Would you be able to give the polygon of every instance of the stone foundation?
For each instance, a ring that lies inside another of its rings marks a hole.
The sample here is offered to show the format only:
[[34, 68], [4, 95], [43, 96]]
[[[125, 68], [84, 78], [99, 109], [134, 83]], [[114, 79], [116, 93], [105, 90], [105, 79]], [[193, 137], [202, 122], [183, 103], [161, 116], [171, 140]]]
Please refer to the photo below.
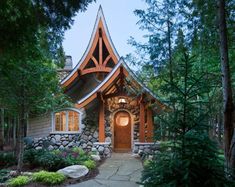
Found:
[[161, 144], [157, 142], [153, 143], [146, 142], [144, 143], [138, 142], [134, 142], [134, 146], [133, 153], [138, 154], [141, 156], [143, 153], [147, 155], [152, 155], [158, 151], [159, 151], [160, 145]]
[[112, 152], [111, 143], [112, 142], [105, 142], [103, 143], [97, 142], [93, 144], [92, 152], [93, 151], [94, 151], [98, 152], [101, 157], [110, 157]]
[[36, 149], [48, 148], [49, 150], [62, 149], [66, 148], [79, 147], [88, 152], [91, 151], [92, 147], [93, 147], [93, 143], [98, 141], [98, 132], [97, 127], [93, 126], [85, 126], [81, 133], [75, 133], [67, 134], [59, 133], [61, 134], [56, 133], [54, 134], [52, 133], [46, 137], [40, 138], [34, 138], [33, 141], [32, 146]]

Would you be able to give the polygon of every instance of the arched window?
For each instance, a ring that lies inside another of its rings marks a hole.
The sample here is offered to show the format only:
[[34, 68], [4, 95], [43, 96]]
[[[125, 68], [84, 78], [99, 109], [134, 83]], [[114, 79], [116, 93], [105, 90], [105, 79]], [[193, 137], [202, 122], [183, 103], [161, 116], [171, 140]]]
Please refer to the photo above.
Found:
[[79, 110], [75, 109], [65, 109], [53, 113], [52, 118], [53, 128], [53, 132], [70, 133], [75, 133], [80, 132], [81, 128], [81, 113]]

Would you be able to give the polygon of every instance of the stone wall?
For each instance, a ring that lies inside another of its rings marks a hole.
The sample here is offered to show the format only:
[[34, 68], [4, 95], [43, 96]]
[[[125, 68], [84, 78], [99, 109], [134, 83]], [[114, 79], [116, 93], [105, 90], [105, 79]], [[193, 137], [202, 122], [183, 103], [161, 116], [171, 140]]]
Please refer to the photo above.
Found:
[[93, 143], [98, 141], [98, 130], [96, 126], [86, 125], [82, 130], [82, 132], [80, 133], [62, 134], [64, 133], [58, 134], [59, 133], [53, 134], [49, 134], [48, 136], [41, 138], [34, 138], [33, 141], [33, 146], [36, 150], [37, 149], [47, 148], [51, 150], [58, 149], [70, 148], [75, 146], [80, 147], [86, 151], [91, 151], [92, 147], [93, 147]]
[[93, 151], [98, 152], [101, 157], [110, 157], [112, 152], [111, 143], [112, 142], [107, 142], [101, 143], [97, 142], [93, 144], [92, 152]]
[[144, 154], [148, 155], [152, 155], [157, 152], [158, 152], [160, 147], [160, 143], [156, 142], [154, 143], [150, 143], [146, 142], [146, 143], [135, 142], [134, 145], [133, 153], [138, 154], [141, 156]]

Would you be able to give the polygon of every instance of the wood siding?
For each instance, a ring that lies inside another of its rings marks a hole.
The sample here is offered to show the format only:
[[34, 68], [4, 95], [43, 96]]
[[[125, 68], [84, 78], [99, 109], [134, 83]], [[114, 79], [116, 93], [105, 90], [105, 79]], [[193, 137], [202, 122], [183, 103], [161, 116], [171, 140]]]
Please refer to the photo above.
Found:
[[52, 133], [51, 120], [51, 115], [50, 113], [46, 114], [46, 115], [33, 118], [30, 118], [29, 120], [27, 132], [27, 136], [35, 138], [43, 137], [48, 136], [51, 131]]

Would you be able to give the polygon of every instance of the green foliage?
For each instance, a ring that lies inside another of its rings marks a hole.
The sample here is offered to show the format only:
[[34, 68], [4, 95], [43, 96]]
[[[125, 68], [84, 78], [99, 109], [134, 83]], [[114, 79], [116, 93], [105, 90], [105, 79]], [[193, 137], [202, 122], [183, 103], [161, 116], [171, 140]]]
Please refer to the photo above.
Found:
[[[205, 105], [207, 98], [205, 100], [205, 94], [207, 90], [203, 85], [204, 83], [204, 76], [203, 72], [197, 71], [195, 74], [194, 67], [195, 61], [189, 55], [184, 47], [182, 47], [178, 56], [178, 60], [176, 66], [178, 73], [174, 78], [174, 82], [165, 81], [165, 83], [161, 84], [161, 89], [168, 92], [167, 97], [168, 97], [169, 105], [173, 108], [167, 113], [162, 113], [159, 117], [161, 122], [167, 127], [168, 133], [167, 137], [170, 141], [161, 144], [161, 152], [155, 155], [153, 161], [144, 168], [142, 179], [145, 186], [186, 186], [194, 187], [199, 186], [228, 186], [233, 184], [225, 177], [223, 161], [220, 159], [217, 145], [209, 138], [207, 121], [208, 109], [207, 105]], [[200, 98], [204, 96], [204, 100]]]
[[54, 153], [47, 150], [41, 149], [43, 150], [28, 149], [30, 150], [26, 150], [24, 154], [24, 161], [25, 163], [29, 163], [32, 166], [37, 167], [41, 167], [47, 170], [51, 171], [55, 171], [62, 168], [66, 166], [66, 162], [64, 158], [63, 158], [59, 155], [54, 154]]
[[48, 185], [56, 185], [60, 184], [64, 182], [66, 178], [63, 174], [55, 172], [39, 171], [41, 172], [37, 172], [33, 174], [33, 181], [42, 183]]
[[[43, 149], [39, 150], [31, 149], [26, 150], [24, 154], [24, 162], [30, 164], [30, 166], [35, 167], [41, 167], [44, 169], [51, 171], [55, 171], [62, 168], [67, 166], [79, 164], [83, 164], [85, 161], [90, 160], [90, 156], [86, 153], [80, 148], [74, 147], [76, 148], [70, 149], [56, 150], [50, 151]], [[94, 164], [90, 162], [86, 163], [89, 165], [90, 164], [92, 168]]]
[[84, 165], [89, 169], [94, 169], [96, 166], [96, 162], [93, 160], [89, 160], [91, 159], [87, 160], [84, 162], [83, 161], [83, 165]]
[[8, 185], [12, 187], [18, 187], [22, 186], [27, 185], [30, 181], [29, 177], [25, 176], [18, 176], [18, 177], [11, 179], [8, 181]]
[[71, 151], [75, 153], [78, 153], [80, 155], [85, 155], [85, 151], [81, 148], [77, 147], [74, 147], [74, 149], [73, 147]]
[[6, 167], [11, 166], [15, 164], [16, 164], [16, 158], [13, 152], [0, 152], [0, 168], [2, 167]]
[[71, 149], [67, 149], [63, 150], [59, 155], [61, 155], [59, 156], [65, 159], [66, 165], [70, 165], [81, 164], [85, 161], [89, 159], [89, 155], [86, 153], [80, 148], [74, 147], [76, 148]]
[[0, 171], [0, 183], [3, 183], [9, 179], [9, 176], [10, 170], [3, 169], [1, 170]]
[[41, 155], [37, 156], [36, 155], [36, 160], [39, 165], [45, 169], [51, 171], [55, 171], [61, 168], [66, 166], [66, 164], [65, 160], [61, 157], [50, 152], [46, 151]]

